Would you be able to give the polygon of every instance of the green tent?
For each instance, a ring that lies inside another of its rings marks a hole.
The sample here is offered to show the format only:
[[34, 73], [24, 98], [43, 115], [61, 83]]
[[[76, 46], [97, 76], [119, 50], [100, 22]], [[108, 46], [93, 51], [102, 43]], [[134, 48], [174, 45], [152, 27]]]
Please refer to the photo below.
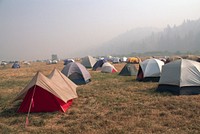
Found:
[[130, 76], [137, 75], [138, 70], [137, 69], [135, 65], [130, 63], [127, 63], [123, 68], [119, 74], [119, 75], [126, 76]]

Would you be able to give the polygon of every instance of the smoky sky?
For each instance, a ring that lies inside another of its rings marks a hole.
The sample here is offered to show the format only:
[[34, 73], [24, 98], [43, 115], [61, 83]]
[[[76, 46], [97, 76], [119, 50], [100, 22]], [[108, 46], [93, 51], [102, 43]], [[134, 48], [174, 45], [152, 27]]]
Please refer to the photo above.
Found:
[[199, 0], [169, 0], [165, 1], [157, 0], [0, 0], [0, 60], [25, 60], [46, 59], [51, 58], [51, 54], [57, 54], [59, 58], [78, 57], [90, 54], [83, 51], [91, 47], [96, 47], [122, 33], [134, 28], [143, 27], [152, 27], [163, 28], [168, 25], [180, 25], [185, 19], [198, 19], [200, 16]]

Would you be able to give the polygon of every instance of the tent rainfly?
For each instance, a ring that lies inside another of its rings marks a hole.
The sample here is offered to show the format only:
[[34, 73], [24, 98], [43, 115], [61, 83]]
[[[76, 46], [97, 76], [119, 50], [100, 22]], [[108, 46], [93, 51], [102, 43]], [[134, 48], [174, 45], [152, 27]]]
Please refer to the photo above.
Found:
[[135, 65], [136, 64], [133, 64], [127, 63], [123, 68], [119, 74], [119, 75], [126, 76], [134, 76], [135, 75], [136, 77], [137, 73], [137, 69]]
[[179, 59], [181, 60], [178, 60], [165, 64], [162, 69], [162, 73], [160, 78], [158, 87], [156, 90], [160, 92], [163, 92], [168, 91], [174, 94], [179, 95], [185, 95], [200, 94], [200, 63], [195, 61], [183, 59]]
[[96, 71], [97, 70], [101, 70], [101, 69], [103, 65], [106, 61], [107, 60], [101, 59], [97, 61], [94, 65], [92, 70]]
[[[69, 108], [72, 103], [72, 99], [77, 97], [76, 93], [72, 94], [68, 93], [67, 89], [63, 89], [63, 87], [67, 87], [65, 84], [67, 83], [63, 83], [59, 85], [52, 80], [43, 75], [41, 72], [37, 72], [37, 73], [30, 82], [18, 95], [14, 100], [14, 101], [19, 100], [23, 100], [18, 110], [18, 112], [49, 112], [60, 111], [64, 112]], [[52, 78], [54, 77], [53, 75]], [[60, 76], [55, 76], [58, 77]], [[57, 78], [60, 79], [62, 78]], [[75, 88], [77, 87], [72, 87]]]
[[61, 72], [66, 76], [72, 81], [76, 84], [79, 85], [86, 84], [91, 81], [91, 76], [90, 74], [85, 67], [81, 64], [77, 62], [72, 62], [70, 63], [69, 63], [63, 68]]
[[160, 60], [156, 59], [148, 59], [144, 61], [139, 63], [139, 70], [137, 76], [137, 80], [140, 81], [145, 81], [145, 82], [147, 81], [158, 82], [160, 78], [162, 66], [164, 65], [164, 62]]
[[96, 58], [95, 60], [92, 56], [87, 56], [83, 58], [82, 59], [81, 64], [87, 68], [92, 68], [96, 62]]
[[113, 73], [117, 72], [117, 69], [112, 65], [108, 62], [105, 62], [102, 67], [101, 72], [106, 73]]

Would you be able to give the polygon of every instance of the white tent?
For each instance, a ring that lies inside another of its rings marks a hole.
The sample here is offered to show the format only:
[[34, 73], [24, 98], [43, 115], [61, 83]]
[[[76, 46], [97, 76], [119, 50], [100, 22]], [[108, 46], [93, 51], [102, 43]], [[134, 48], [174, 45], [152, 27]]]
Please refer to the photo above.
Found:
[[158, 81], [160, 77], [161, 73], [162, 67], [164, 64], [164, 62], [160, 60], [156, 59], [148, 59], [144, 61], [139, 63], [139, 70], [137, 76], [137, 80], [142, 81]]
[[105, 62], [102, 67], [101, 72], [106, 73], [112, 73], [117, 72], [117, 69], [112, 65], [108, 62]]

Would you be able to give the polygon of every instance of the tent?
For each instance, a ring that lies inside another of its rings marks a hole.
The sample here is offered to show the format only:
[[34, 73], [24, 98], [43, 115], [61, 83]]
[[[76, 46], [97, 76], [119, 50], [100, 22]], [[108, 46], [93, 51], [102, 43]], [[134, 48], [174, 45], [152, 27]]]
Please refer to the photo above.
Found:
[[195, 61], [183, 59], [179, 59], [181, 60], [178, 60], [165, 64], [162, 69], [162, 73], [161, 78], [160, 77], [158, 88], [155, 90], [160, 92], [167, 91], [171, 92], [174, 94], [181, 95], [200, 94], [200, 63], [199, 63]]
[[182, 57], [178, 56], [171, 56], [167, 58], [165, 63], [167, 63], [177, 60], [182, 59]]
[[23, 100], [18, 110], [18, 112], [49, 112], [60, 111], [64, 112], [69, 108], [72, 103], [71, 97], [68, 93], [66, 89], [65, 91], [60, 84], [60, 86], [58, 85], [48, 78], [41, 73], [39, 72], [37, 72], [37, 73], [30, 82], [17, 96], [14, 100], [14, 101], [19, 100]]
[[68, 94], [67, 93], [68, 97], [67, 96], [68, 100], [70, 100], [78, 97], [77, 92], [76, 94], [76, 89], [78, 86], [74, 83], [62, 73], [58, 69], [54, 69], [48, 77], [50, 79], [60, 87], [64, 90], [66, 90]]
[[72, 59], [65, 59], [64, 61], [64, 65], [66, 65], [71, 62], [76, 62]]
[[102, 67], [101, 72], [106, 73], [113, 73], [117, 72], [117, 69], [112, 65], [108, 62], [105, 62]]
[[135, 65], [133, 64], [127, 63], [123, 68], [119, 74], [119, 75], [126, 76], [131, 76], [135, 75], [136, 77], [137, 73], [137, 69]]
[[137, 76], [137, 80], [140, 81], [147, 81], [158, 82], [161, 74], [161, 70], [163, 65], [164, 65], [164, 62], [160, 60], [156, 59], [148, 59], [142, 62], [140, 62], [139, 66], [139, 70]]
[[81, 64], [77, 62], [73, 62], [69, 63], [63, 68], [61, 72], [66, 76], [72, 81], [76, 84], [81, 85], [81, 84], [85, 84], [91, 81], [91, 76], [90, 74], [85, 67]]
[[26, 61], [24, 61], [23, 64], [28, 66], [31, 65], [30, 62]]
[[92, 69], [92, 70], [97, 71], [95, 70], [101, 69], [102, 65], [107, 61], [103, 59], [101, 59], [97, 61], [94, 65]]
[[129, 57], [127, 60], [128, 63], [134, 63], [139, 64], [137, 63], [141, 62], [141, 59], [138, 57]]
[[12, 65], [12, 68], [20, 68], [20, 64], [16, 62]]
[[200, 62], [200, 56], [194, 55], [185, 55], [187, 56], [182, 56], [183, 59], [187, 59], [192, 60], [199, 62]]
[[82, 59], [81, 64], [85, 66], [87, 68], [92, 68], [95, 63], [96, 63], [96, 59], [95, 59], [91, 56], [87, 56], [83, 58]]

